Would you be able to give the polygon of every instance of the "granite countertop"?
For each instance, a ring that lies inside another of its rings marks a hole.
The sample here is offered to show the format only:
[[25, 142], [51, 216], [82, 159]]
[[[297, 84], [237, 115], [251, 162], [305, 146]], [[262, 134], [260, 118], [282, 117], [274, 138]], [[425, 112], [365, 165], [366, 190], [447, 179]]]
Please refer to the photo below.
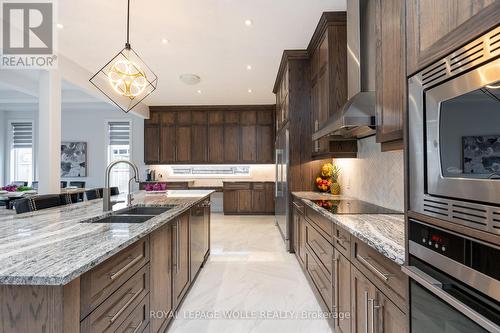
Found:
[[293, 192], [292, 194], [303, 201], [307, 206], [319, 213], [339, 226], [343, 228], [362, 241], [399, 265], [403, 265], [405, 260], [404, 214], [334, 214], [314, 204], [311, 200], [353, 199], [342, 195], [339, 196], [314, 192]]
[[[172, 190], [165, 193], [148, 193], [141, 191], [134, 193], [133, 206], [175, 206], [174, 208], [143, 223], [80, 223], [97, 219], [112, 214], [108, 212], [102, 212], [102, 200], [95, 200], [29, 213], [0, 217], [0, 284], [9, 285], [64, 285], [93, 268], [131, 244], [172, 220], [209, 196], [214, 191], [208, 190]], [[114, 206], [114, 210], [122, 209], [126, 206], [122, 203]], [[120, 199], [121, 195], [112, 199]]]

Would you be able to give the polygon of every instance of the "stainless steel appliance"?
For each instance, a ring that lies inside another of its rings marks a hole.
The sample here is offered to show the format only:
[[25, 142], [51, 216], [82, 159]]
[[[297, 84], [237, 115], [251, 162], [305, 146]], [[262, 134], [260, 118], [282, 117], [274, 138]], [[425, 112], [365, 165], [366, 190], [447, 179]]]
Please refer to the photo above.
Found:
[[500, 58], [500, 27], [496, 27], [487, 33], [427, 67], [409, 79], [409, 128], [410, 210], [495, 234], [500, 234]]
[[288, 188], [289, 156], [289, 130], [286, 126], [281, 132], [279, 132], [276, 138], [276, 177], [275, 200], [275, 214], [276, 224], [285, 242], [287, 251], [290, 251], [290, 229], [289, 206], [290, 196]]
[[496, 246], [414, 220], [410, 220], [408, 229], [409, 247], [409, 266], [403, 267], [403, 271], [410, 277], [410, 325], [412, 333], [429, 333], [436, 332], [445, 333], [500, 332], [500, 256], [500, 248]]

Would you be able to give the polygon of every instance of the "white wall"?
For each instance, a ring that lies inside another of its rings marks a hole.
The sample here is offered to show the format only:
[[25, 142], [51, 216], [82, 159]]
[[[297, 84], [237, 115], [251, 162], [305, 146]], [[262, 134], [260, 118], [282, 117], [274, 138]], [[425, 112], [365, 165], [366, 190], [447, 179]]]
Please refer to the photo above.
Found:
[[335, 159], [334, 162], [341, 167], [340, 183], [342, 188], [342, 194], [350, 196], [388, 208], [400, 211], [404, 211], [404, 158], [403, 151], [385, 152], [380, 152], [380, 144], [375, 143], [375, 137], [371, 137], [358, 141], [358, 159]]
[[[88, 167], [87, 172], [88, 177], [72, 178], [63, 178], [62, 180], [69, 181], [74, 180], [85, 181], [88, 188], [95, 187], [102, 187], [104, 184], [104, 174], [107, 163], [106, 144], [106, 121], [113, 120], [132, 120], [132, 160], [139, 166], [140, 170], [144, 170], [143, 155], [143, 119], [136, 116], [124, 113], [118, 110], [90, 111], [83, 112], [79, 111], [62, 110], [62, 126], [61, 141], [80, 141], [87, 142], [88, 155], [87, 158]], [[8, 181], [9, 173], [9, 167], [8, 154], [9, 150], [7, 137], [8, 133], [8, 124], [9, 120], [25, 120], [29, 119], [34, 121], [34, 131], [38, 131], [36, 116], [33, 112], [0, 112], [1, 116], [0, 129], [0, 163], [2, 163], [3, 169], [0, 165], [0, 181], [3, 178], [2, 184]], [[35, 144], [34, 151], [36, 154], [36, 140], [37, 134], [35, 133]], [[139, 177], [143, 177], [143, 171]], [[34, 158], [36, 162], [36, 156]]]

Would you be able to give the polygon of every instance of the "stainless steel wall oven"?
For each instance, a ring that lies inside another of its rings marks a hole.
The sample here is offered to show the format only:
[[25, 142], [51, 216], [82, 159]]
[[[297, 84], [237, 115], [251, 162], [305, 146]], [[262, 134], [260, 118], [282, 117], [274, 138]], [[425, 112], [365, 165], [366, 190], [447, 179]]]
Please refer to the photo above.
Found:
[[410, 210], [495, 234], [500, 234], [500, 26], [495, 28], [424, 69], [409, 79], [409, 130]]

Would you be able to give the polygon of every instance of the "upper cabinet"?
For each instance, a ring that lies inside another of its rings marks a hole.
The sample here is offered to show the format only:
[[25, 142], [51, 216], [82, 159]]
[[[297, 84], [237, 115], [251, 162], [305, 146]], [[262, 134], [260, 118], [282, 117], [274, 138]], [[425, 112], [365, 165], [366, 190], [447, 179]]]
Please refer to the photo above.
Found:
[[[310, 65], [310, 87], [311, 129], [313, 133], [324, 126], [329, 119], [340, 117], [341, 110], [347, 100], [347, 37], [346, 12], [324, 12], [307, 49]], [[329, 136], [313, 142], [312, 153], [312, 159], [332, 157], [356, 157], [357, 147], [356, 140], [342, 140], [332, 141]]]
[[258, 106], [188, 107], [152, 107], [150, 119], [145, 120], [144, 145], [144, 160], [146, 164], [227, 164], [232, 163], [261, 164], [274, 163], [274, 127], [275, 105], [260, 105]]
[[383, 151], [390, 150], [403, 149], [404, 114], [406, 109], [406, 69], [405, 60], [406, 56], [405, 47], [405, 3], [400, 0], [376, 0], [376, 18], [375, 22], [376, 38], [376, 60], [375, 64], [376, 72], [375, 80], [376, 90], [376, 115], [377, 131], [376, 136], [377, 142], [381, 143]]
[[498, 20], [500, 13], [500, 1], [490, 0], [438, 0], [406, 0], [407, 34], [407, 74], [411, 75], [447, 54], [467, 41], [483, 33], [498, 24]]

